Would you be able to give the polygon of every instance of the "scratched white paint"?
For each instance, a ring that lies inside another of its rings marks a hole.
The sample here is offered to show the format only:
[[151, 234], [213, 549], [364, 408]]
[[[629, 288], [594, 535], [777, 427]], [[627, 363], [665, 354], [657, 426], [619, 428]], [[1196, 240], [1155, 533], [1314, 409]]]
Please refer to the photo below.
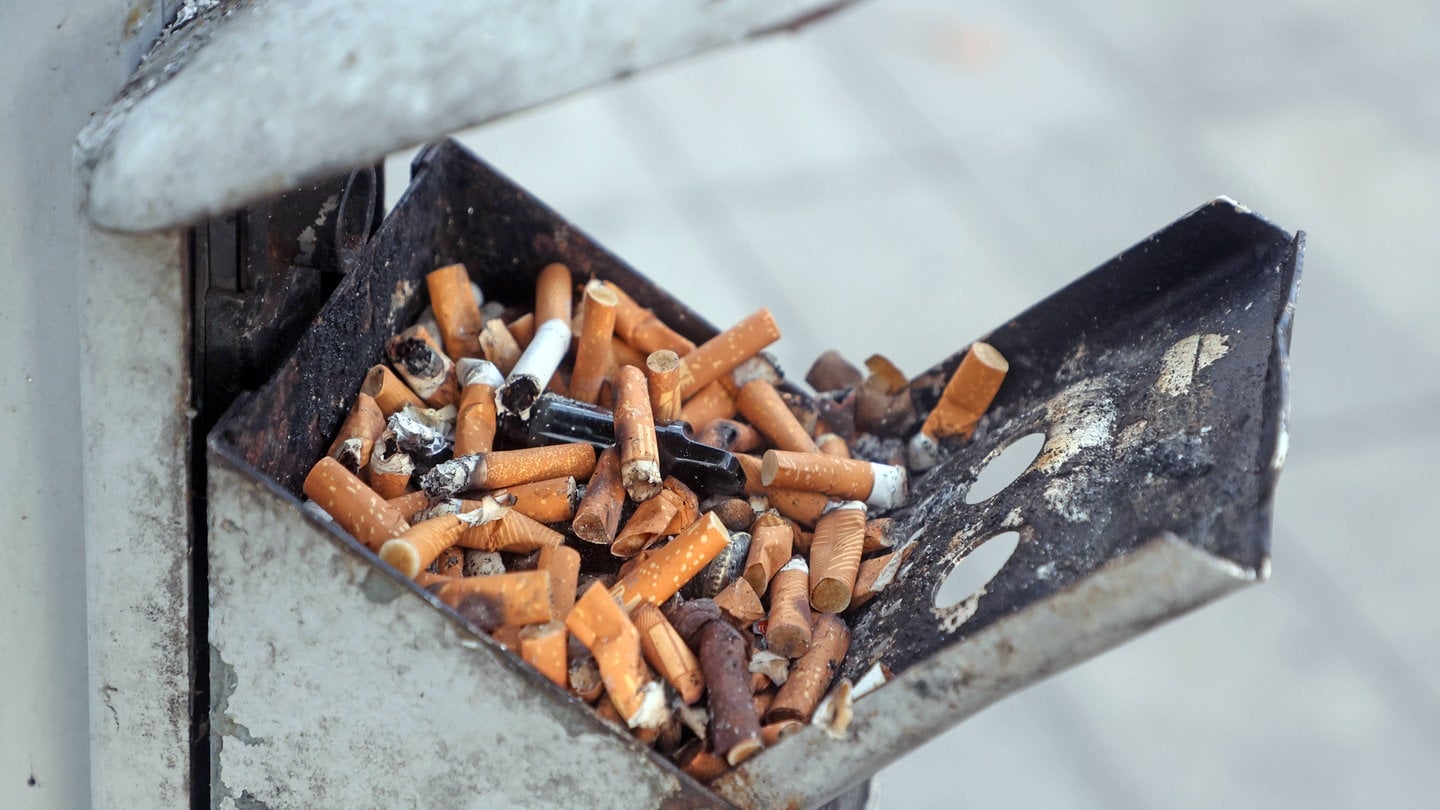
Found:
[[1116, 408], [1107, 388], [1101, 380], [1087, 379], [1072, 386], [1053, 397], [1046, 405], [1050, 425], [1045, 444], [1034, 464], [1037, 470], [1052, 475], [1083, 450], [1103, 446], [1111, 442], [1116, 418]]
[[1208, 333], [1203, 335], [1193, 334], [1178, 341], [1165, 351], [1155, 388], [1161, 393], [1170, 396], [1180, 396], [1188, 393], [1195, 375], [1226, 355], [1229, 349], [1228, 336]]

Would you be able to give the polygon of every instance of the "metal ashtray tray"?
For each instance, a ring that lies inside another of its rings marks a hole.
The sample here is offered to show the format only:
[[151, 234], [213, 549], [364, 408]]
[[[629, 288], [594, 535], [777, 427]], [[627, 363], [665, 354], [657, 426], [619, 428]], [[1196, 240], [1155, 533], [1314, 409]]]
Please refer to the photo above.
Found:
[[[1205, 204], [985, 336], [1010, 362], [1010, 376], [973, 439], [913, 483], [910, 505], [894, 513], [900, 536], [919, 544], [892, 584], [859, 612], [843, 674], [852, 678], [883, 661], [897, 677], [854, 703], [854, 717], [841, 740], [810, 726], [707, 786], [690, 778], [484, 637], [473, 635], [427, 592], [395, 575], [343, 532], [300, 511], [300, 483], [346, 413], [356, 387], [389, 338], [423, 309], [423, 274], [452, 261], [471, 267], [487, 298], [510, 302], [529, 294], [538, 268], [558, 260], [580, 275], [614, 280], [697, 344], [716, 333], [713, 327], [453, 142], [443, 142], [416, 158], [412, 184], [273, 379], [235, 405], [210, 436], [209, 540], [213, 779], [215, 798], [248, 796], [269, 806], [812, 806], [838, 796], [907, 751], [1006, 694], [1267, 574], [1272, 494], [1285, 454], [1288, 339], [1304, 241], [1225, 199]], [[1020, 538], [1009, 560], [978, 594], [955, 605], [936, 607], [937, 587], [959, 560], [989, 538], [1014, 530]], [[1046, 436], [1036, 460], [1008, 487], [976, 504], [965, 499], [981, 470], [1014, 440], [1034, 432]], [[913, 381], [912, 394], [922, 411], [931, 408], [966, 347]]]

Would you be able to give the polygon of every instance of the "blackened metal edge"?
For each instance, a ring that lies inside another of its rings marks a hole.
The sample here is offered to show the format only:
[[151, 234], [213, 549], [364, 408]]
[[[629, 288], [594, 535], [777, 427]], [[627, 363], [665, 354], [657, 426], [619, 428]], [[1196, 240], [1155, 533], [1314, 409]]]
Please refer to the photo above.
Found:
[[[1205, 551], [1263, 575], [1268, 560], [1275, 449], [1285, 404], [1283, 324], [1301, 259], [1293, 236], [1223, 200], [1188, 214], [986, 336], [1011, 362], [1009, 377], [972, 441], [954, 448], [946, 462], [914, 482], [911, 505], [895, 515], [900, 536], [917, 539], [919, 546], [891, 586], [858, 614], [844, 674], [854, 678], [878, 660], [900, 673], [999, 620], [1078, 582], [1157, 533], [1170, 532]], [[1017, 531], [1021, 539], [1006, 565], [978, 594], [951, 608], [936, 608], [933, 597], [949, 571], [981, 542], [1007, 531]], [[963, 499], [981, 469], [1013, 440], [1034, 431], [1048, 436], [1040, 457], [1002, 492], [972, 506]], [[918, 378], [914, 390], [925, 408], [932, 404], [963, 351]]]

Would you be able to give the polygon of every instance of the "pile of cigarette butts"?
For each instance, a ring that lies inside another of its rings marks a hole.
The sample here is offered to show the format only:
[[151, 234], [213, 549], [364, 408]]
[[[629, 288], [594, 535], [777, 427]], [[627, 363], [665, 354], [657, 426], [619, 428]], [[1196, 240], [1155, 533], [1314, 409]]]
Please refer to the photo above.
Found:
[[974, 343], [929, 414], [917, 413], [906, 377], [879, 355], [867, 361], [868, 374], [828, 351], [805, 377], [815, 395], [786, 380], [762, 351], [781, 336], [770, 312], [763, 308], [697, 347], [608, 281], [577, 284], [567, 266], [552, 263], [537, 275], [534, 309], [524, 313], [482, 301], [463, 264], [428, 273], [429, 311], [386, 344], [387, 363], [372, 367], [334, 441], [303, 483], [307, 509], [336, 525], [551, 680], [706, 783], [810, 722], [843, 738], [853, 701], [891, 677], [883, 663], [831, 687], [851, 640], [845, 618], [892, 581], [916, 542], [899, 540], [886, 513], [906, 503], [909, 476], [936, 465], [945, 440], [967, 441], [1004, 380], [1009, 364], [992, 346]]

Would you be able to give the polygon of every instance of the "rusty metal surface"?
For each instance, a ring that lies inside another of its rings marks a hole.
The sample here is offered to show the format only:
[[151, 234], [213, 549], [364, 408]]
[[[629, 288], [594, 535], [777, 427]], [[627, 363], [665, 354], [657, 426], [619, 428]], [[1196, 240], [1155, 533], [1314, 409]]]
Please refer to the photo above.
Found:
[[[897, 515], [901, 534], [920, 543], [896, 582], [867, 606], [857, 619], [846, 673], [853, 677], [877, 660], [892, 666], [900, 678], [857, 702], [849, 739], [837, 742], [810, 728], [716, 783], [721, 795], [741, 806], [809, 806], [839, 794], [899, 755], [1002, 696], [1242, 584], [1264, 578], [1268, 567], [1270, 499], [1284, 453], [1285, 365], [1302, 241], [1222, 199], [1204, 206], [993, 332], [988, 339], [1011, 359], [1011, 377], [973, 441], [915, 482], [912, 505]], [[323, 548], [310, 567], [345, 571], [346, 588], [373, 556], [337, 532], [318, 529], [295, 508], [301, 480], [342, 418], [364, 370], [379, 359], [383, 341], [420, 312], [422, 274], [447, 262], [464, 261], [491, 298], [515, 302], [528, 298], [534, 273], [549, 261], [565, 261], [577, 275], [615, 279], [692, 340], [704, 340], [714, 329], [497, 173], [447, 141], [420, 154], [410, 189], [275, 378], [223, 421], [211, 438], [211, 454], [230, 480], [248, 480], [253, 500], [243, 507], [216, 485], [212, 503], [211, 563], [227, 583], [213, 605], [272, 625], [276, 599], [305, 609], [314, 595], [269, 590], [255, 564], [276, 551], [259, 534], [232, 540], [224, 523], [262, 505], [271, 529]], [[1022, 536], [1013, 557], [978, 595], [944, 610], [934, 607], [934, 592], [955, 561], [996, 533], [1013, 529]], [[1011, 487], [974, 506], [963, 499], [979, 470], [1011, 440], [1035, 430], [1048, 435], [1042, 455]], [[539, 690], [544, 723], [594, 724], [593, 716], [481, 642], [505, 685], [474, 699], [484, 708], [517, 688]], [[697, 801], [723, 802], [623, 735], [594, 737], [596, 747], [617, 746], [663, 786]], [[394, 603], [431, 635], [457, 632], [419, 590], [378, 570], [364, 580], [398, 591]], [[212, 622], [212, 638], [230, 668], [268, 656], [268, 644], [233, 622]], [[244, 784], [288, 782], [285, 760], [256, 757], [246, 765]], [[246, 705], [245, 726], [286, 723], [278, 712], [307, 712], [303, 703], [274, 708], [256, 700]], [[960, 354], [915, 381], [914, 398], [928, 408]], [[217, 761], [231, 790], [237, 785], [229, 742]], [[241, 690], [265, 672], [261, 666], [239, 680]], [[344, 699], [315, 689], [320, 705]], [[261, 692], [285, 687], [265, 674]], [[250, 549], [238, 559], [227, 544], [241, 542]], [[463, 663], [448, 657], [435, 678]], [[469, 755], [452, 747], [452, 761]]]
[[226, 0], [166, 38], [117, 100], [94, 118], [77, 143], [84, 160], [93, 167], [86, 210], [97, 225], [118, 230], [146, 230], [187, 224], [382, 158], [385, 154], [661, 63], [747, 38], [806, 24], [854, 0], [554, 0], [539, 4], [523, 0], [486, 0], [464, 3], [398, 0]]

